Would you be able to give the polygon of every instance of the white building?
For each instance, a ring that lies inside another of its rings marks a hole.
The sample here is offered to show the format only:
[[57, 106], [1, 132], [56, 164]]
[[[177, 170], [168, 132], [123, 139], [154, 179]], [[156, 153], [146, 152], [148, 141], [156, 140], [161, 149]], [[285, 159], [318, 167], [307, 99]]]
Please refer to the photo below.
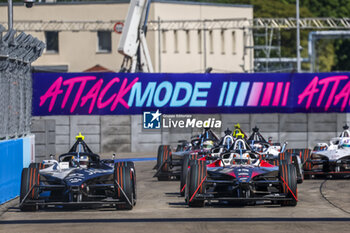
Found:
[[[251, 70], [253, 55], [252, 50], [245, 50], [244, 46], [252, 46], [251, 38], [247, 36], [249, 32], [242, 29], [244, 25], [239, 28], [235, 27], [227, 21], [220, 21], [216, 23], [209, 20], [228, 19], [253, 19], [253, 9], [251, 5], [234, 5], [176, 1], [154, 0], [151, 5], [148, 19], [154, 23], [149, 25], [147, 41], [155, 72], [204, 72], [207, 67], [212, 67], [214, 72], [243, 72]], [[120, 35], [113, 31], [114, 24], [125, 19], [130, 1], [121, 0], [108, 2], [81, 2], [37, 3], [33, 8], [27, 8], [22, 4], [14, 4], [14, 29], [27, 31], [47, 43], [47, 48], [42, 57], [33, 66], [51, 66], [65, 68], [70, 72], [81, 72], [97, 65], [104, 67], [111, 71], [119, 71], [123, 57], [117, 51]], [[7, 25], [7, 4], [1, 4], [0, 9], [0, 24]], [[161, 20], [160, 30], [156, 29], [157, 25], [156, 20]], [[184, 20], [188, 22], [175, 22]]]

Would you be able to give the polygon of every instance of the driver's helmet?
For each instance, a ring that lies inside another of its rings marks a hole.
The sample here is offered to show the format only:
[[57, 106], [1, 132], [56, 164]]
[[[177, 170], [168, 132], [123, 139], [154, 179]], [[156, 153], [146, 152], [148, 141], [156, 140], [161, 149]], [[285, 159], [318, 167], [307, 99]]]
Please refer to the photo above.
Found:
[[263, 152], [264, 150], [264, 148], [262, 144], [260, 143], [253, 143], [255, 144], [250, 144], [251, 147], [254, 151], [259, 152]]
[[208, 150], [214, 147], [214, 142], [211, 140], [207, 140], [203, 142], [203, 149]]
[[237, 124], [236, 123], [235, 128], [232, 135], [233, 135], [233, 137], [237, 138], [242, 137], [240, 138], [244, 138], [244, 135], [241, 129], [239, 124]]
[[83, 155], [84, 156], [79, 156], [79, 159], [78, 156], [74, 156], [73, 159], [73, 160], [77, 165], [79, 162], [79, 166], [82, 168], [88, 168], [89, 164], [89, 156]]

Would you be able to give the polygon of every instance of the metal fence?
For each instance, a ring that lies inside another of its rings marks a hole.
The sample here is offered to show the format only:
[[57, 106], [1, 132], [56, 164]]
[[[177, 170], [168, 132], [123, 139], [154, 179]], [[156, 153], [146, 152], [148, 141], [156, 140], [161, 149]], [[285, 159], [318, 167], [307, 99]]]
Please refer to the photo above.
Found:
[[0, 139], [5, 139], [19, 137], [27, 134], [30, 132], [31, 110], [32, 89], [31, 68], [31, 63], [40, 57], [45, 47], [44, 43], [36, 38], [22, 32], [18, 33], [14, 30], [10, 30], [6, 32], [4, 27], [0, 23], [0, 121]]

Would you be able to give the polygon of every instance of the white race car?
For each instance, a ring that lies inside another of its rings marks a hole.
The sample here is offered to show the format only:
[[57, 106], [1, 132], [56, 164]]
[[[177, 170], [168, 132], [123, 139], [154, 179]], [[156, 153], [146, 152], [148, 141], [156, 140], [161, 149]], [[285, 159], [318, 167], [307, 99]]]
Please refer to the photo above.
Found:
[[334, 175], [349, 176], [350, 178], [350, 135], [349, 126], [345, 125], [342, 132], [339, 137], [332, 138], [329, 145], [326, 143], [318, 143], [314, 148], [310, 156], [310, 158], [305, 161], [305, 165], [304, 170], [306, 168], [305, 174], [310, 175], [327, 175], [336, 176]]

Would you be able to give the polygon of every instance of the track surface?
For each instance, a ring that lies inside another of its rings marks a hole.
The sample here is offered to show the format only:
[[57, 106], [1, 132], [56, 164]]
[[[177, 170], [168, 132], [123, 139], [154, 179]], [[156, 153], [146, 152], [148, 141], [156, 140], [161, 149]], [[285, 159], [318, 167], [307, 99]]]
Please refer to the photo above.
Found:
[[[214, 205], [203, 208], [188, 208], [185, 204], [183, 199], [178, 194], [179, 181], [159, 182], [152, 178], [154, 161], [136, 162], [138, 198], [136, 207], [131, 211], [116, 211], [112, 209], [90, 209], [69, 211], [63, 210], [42, 210], [30, 213], [20, 212], [17, 206], [10, 208], [7, 212], [0, 216], [0, 232], [14, 232], [18, 233], [27, 232], [126, 232], [164, 232], [168, 233], [189, 232], [233, 232], [237, 230], [241, 232], [340, 232], [349, 232], [350, 222], [350, 180], [308, 180], [298, 186], [298, 193], [299, 202], [297, 207], [257, 206], [235, 207], [229, 207]], [[323, 182], [322, 191], [324, 198], [320, 192], [320, 187]]]

